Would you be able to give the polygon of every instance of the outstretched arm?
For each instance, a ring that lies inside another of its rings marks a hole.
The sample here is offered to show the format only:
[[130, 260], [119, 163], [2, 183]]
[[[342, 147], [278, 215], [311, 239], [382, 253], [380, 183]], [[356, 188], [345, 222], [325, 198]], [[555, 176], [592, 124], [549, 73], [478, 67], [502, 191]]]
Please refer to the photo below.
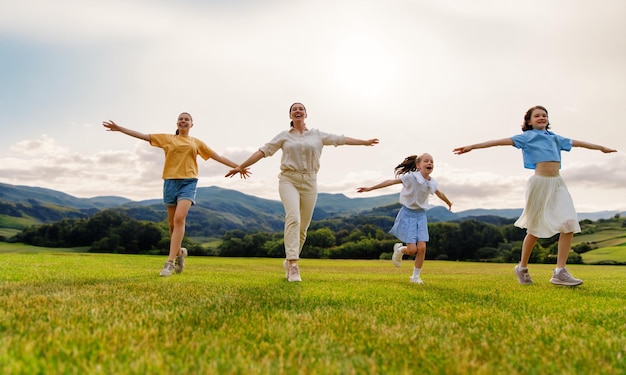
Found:
[[231, 177], [238, 173], [242, 174], [250, 174], [247, 170], [248, 167], [254, 164], [264, 157], [264, 152], [258, 150], [242, 163], [240, 165], [236, 166], [225, 175], [225, 177]]
[[451, 211], [452, 203], [442, 191], [437, 190], [436, 189], [435, 194], [448, 205], [450, 211]]
[[595, 150], [599, 150], [603, 152], [604, 153], [608, 153], [617, 152], [617, 150], [608, 148], [606, 147], [581, 141], [573, 140], [572, 139], [573, 144], [572, 142], [573, 147], [580, 147]]
[[360, 193], [362, 192], [366, 192], [377, 189], [382, 188], [396, 184], [398, 184], [402, 183], [402, 179], [395, 179], [391, 180], [387, 180], [380, 183], [371, 187], [359, 187], [356, 191]]
[[452, 151], [457, 155], [466, 153], [472, 150], [497, 146], [514, 145], [512, 138], [502, 138], [504, 139], [492, 140], [488, 141], [467, 146], [456, 148]]
[[344, 137], [344, 144], [347, 145], [357, 145], [372, 146], [379, 143], [379, 141], [377, 138], [365, 140], [351, 138], [349, 137]]
[[[227, 158], [214, 153], [211, 157], [211, 158], [220, 163], [224, 165], [228, 166], [232, 168], [238, 168], [237, 164], [233, 162]], [[248, 169], [247, 168], [243, 168], [243, 169], [239, 171], [240, 175], [244, 179], [248, 177], [250, 173]]]
[[103, 125], [109, 131], [119, 131], [130, 136], [150, 142], [150, 136], [149, 134], [145, 134], [129, 129], [120, 126], [115, 123], [116, 122], [110, 121], [105, 121], [104, 120]]

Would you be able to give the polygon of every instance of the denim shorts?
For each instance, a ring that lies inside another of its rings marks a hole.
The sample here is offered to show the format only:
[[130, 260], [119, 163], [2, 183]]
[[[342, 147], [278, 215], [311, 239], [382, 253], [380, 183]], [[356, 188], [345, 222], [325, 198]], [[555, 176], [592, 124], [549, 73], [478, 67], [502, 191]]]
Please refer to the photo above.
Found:
[[406, 244], [415, 244], [419, 242], [428, 242], [429, 240], [428, 228], [426, 212], [425, 210], [415, 210], [402, 206], [396, 217], [394, 224], [390, 232], [392, 234], [402, 242]]
[[163, 187], [163, 199], [166, 206], [175, 206], [179, 200], [190, 200], [193, 206], [195, 203], [196, 189], [198, 178], [188, 178], [186, 179], [165, 179]]

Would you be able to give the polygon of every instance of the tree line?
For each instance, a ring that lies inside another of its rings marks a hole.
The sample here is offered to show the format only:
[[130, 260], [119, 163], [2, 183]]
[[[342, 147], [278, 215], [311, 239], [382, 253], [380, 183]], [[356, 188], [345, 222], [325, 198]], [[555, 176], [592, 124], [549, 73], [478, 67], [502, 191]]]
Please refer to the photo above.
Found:
[[[169, 249], [169, 232], [167, 221], [158, 222], [134, 220], [120, 209], [108, 209], [98, 212], [89, 218], [63, 219], [55, 223], [28, 227], [10, 240], [36, 246], [53, 247], [89, 247], [89, 252], [99, 252], [133, 254], [167, 254]], [[515, 227], [509, 219], [498, 218], [495, 224], [475, 219], [469, 219], [457, 222], [445, 222], [429, 223], [430, 240], [427, 246], [426, 259], [470, 261], [515, 262], [520, 259], [522, 241], [525, 235], [525, 230]], [[356, 259], [390, 259], [393, 246], [397, 241], [388, 231], [394, 219], [391, 215], [379, 216], [370, 214], [314, 221], [311, 226], [302, 253], [303, 258]], [[229, 257], [284, 257], [283, 233], [279, 232], [246, 232], [242, 230], [232, 230], [224, 233], [217, 248], [206, 248], [185, 238], [183, 244], [192, 256], [209, 255]], [[556, 263], [558, 235], [551, 238], [539, 240], [531, 256], [531, 263]], [[570, 256], [568, 263], [583, 263], [579, 253], [590, 250], [584, 246], [579, 246]]]

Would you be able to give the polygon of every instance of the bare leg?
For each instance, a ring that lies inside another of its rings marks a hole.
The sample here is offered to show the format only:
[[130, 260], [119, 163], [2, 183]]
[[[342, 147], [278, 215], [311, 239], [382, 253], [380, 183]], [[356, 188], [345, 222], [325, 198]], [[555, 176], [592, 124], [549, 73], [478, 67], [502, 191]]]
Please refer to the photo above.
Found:
[[426, 243], [424, 242], [418, 242], [416, 247], [417, 253], [415, 259], [414, 267], [418, 269], [422, 268], [424, 263], [426, 250]]
[[179, 200], [176, 206], [167, 206], [168, 214], [168, 222], [171, 236], [168, 260], [171, 261], [175, 261], [176, 256], [180, 255], [182, 242], [185, 232], [185, 223], [187, 214], [192, 204], [191, 200]]
[[520, 266], [524, 267], [528, 267], [528, 262], [532, 251], [537, 241], [537, 237], [534, 236], [530, 234], [527, 234], [524, 239], [522, 247]]
[[571, 244], [573, 236], [573, 232], [568, 233], [561, 233], [559, 237], [558, 244], [557, 268], [565, 268], [570, 250], [571, 250]]

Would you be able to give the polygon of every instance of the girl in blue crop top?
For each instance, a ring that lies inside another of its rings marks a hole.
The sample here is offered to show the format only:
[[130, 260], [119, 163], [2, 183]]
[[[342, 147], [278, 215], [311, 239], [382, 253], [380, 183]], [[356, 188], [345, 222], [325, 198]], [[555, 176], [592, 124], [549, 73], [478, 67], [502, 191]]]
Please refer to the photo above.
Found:
[[527, 185], [526, 202], [522, 215], [515, 223], [517, 227], [528, 229], [522, 247], [521, 260], [514, 270], [520, 284], [532, 284], [532, 280], [528, 272], [528, 261], [538, 238], [548, 238], [559, 233], [557, 265], [550, 282], [556, 285], [576, 286], [582, 284], [582, 280], [573, 277], [565, 268], [574, 232], [580, 232], [577, 215], [569, 192], [559, 172], [561, 165], [561, 150], [570, 151], [572, 147], [580, 147], [609, 153], [616, 152], [616, 150], [586, 142], [574, 140], [557, 135], [549, 131], [548, 111], [543, 106], [534, 106], [526, 112], [522, 127], [523, 133], [509, 138], [488, 141], [454, 149], [454, 154], [463, 154], [472, 150], [497, 146], [510, 145], [522, 150], [524, 168], [535, 169], [535, 174], [530, 178]]

